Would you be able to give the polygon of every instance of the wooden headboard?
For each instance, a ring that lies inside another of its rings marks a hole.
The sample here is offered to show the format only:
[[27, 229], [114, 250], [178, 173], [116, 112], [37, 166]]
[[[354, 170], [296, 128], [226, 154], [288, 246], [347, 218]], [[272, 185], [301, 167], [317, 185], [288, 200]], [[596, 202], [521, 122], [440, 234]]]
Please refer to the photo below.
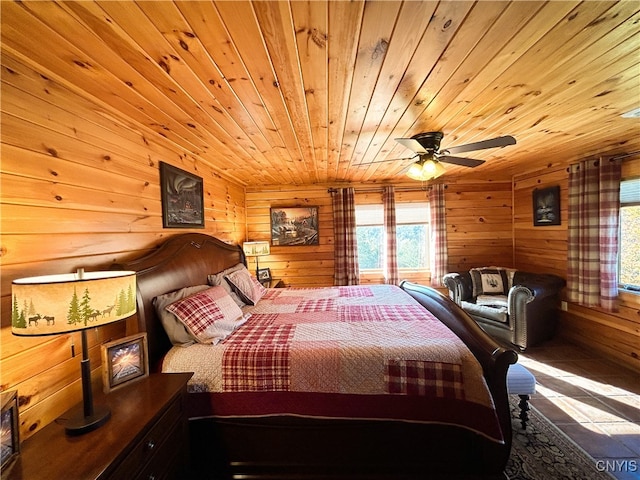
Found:
[[156, 296], [186, 287], [207, 284], [207, 275], [214, 274], [239, 263], [247, 264], [241, 246], [228, 244], [209, 235], [197, 233], [189, 233], [173, 236], [151, 253], [139, 259], [120, 264], [118, 268], [137, 271], [137, 315], [139, 332], [147, 332], [150, 368], [157, 369], [165, 353], [172, 347], [152, 303]]

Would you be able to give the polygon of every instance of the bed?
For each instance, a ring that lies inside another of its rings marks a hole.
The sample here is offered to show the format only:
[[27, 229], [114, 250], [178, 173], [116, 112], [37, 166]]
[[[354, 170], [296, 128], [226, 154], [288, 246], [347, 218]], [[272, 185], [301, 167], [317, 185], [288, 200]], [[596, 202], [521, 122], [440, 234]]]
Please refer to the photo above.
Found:
[[[511, 448], [511, 422], [506, 390], [506, 371], [517, 360], [517, 354], [493, 342], [458, 306], [434, 289], [406, 282], [398, 286], [327, 287], [323, 289], [262, 289], [255, 304], [242, 307], [242, 319], [228, 332], [208, 343], [174, 347], [153, 303], [188, 287], [208, 285], [211, 275], [247, 264], [242, 249], [204, 234], [190, 233], [172, 236], [156, 250], [141, 259], [126, 262], [118, 267], [137, 271], [138, 329], [147, 333], [151, 369], [165, 372], [194, 371], [188, 398], [193, 476], [205, 478], [398, 478], [501, 476]], [[172, 305], [180, 305], [209, 294], [211, 288]], [[378, 362], [370, 365], [354, 358], [363, 352]], [[349, 340], [355, 340], [355, 351], [341, 351]]]

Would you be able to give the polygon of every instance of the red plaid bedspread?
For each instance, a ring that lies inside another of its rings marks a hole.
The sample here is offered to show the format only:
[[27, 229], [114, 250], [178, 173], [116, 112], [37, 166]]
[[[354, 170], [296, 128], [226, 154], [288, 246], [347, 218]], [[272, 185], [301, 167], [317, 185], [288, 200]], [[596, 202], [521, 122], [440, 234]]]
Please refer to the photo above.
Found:
[[398, 287], [383, 285], [311, 289], [271, 289], [256, 306], [246, 308], [252, 314], [248, 321], [218, 345], [197, 345], [173, 348], [166, 356], [163, 366], [164, 372], [195, 371], [189, 390], [195, 393], [197, 416], [208, 415], [227, 416], [294, 415], [342, 418], [394, 419], [403, 421], [455, 424], [475, 431], [496, 441], [502, 441], [499, 425], [480, 366], [463, 342], [433, 315]]

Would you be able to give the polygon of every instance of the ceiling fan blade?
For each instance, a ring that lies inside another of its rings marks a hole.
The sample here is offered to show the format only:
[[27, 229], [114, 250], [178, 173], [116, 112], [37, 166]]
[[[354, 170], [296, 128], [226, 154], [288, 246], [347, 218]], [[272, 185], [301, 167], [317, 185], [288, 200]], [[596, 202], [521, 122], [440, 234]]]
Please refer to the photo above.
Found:
[[480, 160], [468, 158], [443, 155], [438, 158], [439, 162], [449, 163], [469, 167], [476, 167], [486, 162], [484, 160]]
[[450, 154], [456, 154], [471, 151], [493, 148], [502, 147], [516, 144], [516, 139], [512, 136], [502, 136], [487, 140], [449, 148], [441, 151]]
[[413, 138], [396, 138], [395, 140], [402, 145], [418, 154], [423, 154], [428, 152], [418, 141]]

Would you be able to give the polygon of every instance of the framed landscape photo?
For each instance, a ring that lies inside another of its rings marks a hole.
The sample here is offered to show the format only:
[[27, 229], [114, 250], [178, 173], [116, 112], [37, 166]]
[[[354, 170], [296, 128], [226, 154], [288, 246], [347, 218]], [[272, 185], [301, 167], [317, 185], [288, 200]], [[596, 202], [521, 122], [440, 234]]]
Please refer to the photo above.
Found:
[[560, 206], [560, 186], [554, 186], [541, 189], [534, 189], [533, 194], [533, 222], [534, 226], [561, 225]]
[[272, 278], [271, 273], [269, 268], [263, 268], [257, 270], [257, 278], [260, 283], [271, 281]]
[[162, 204], [163, 228], [204, 228], [204, 205], [203, 182], [202, 178], [163, 162], [160, 162], [160, 180]]
[[271, 245], [277, 246], [319, 245], [318, 226], [318, 206], [311, 206], [309, 207], [273, 207], [270, 209], [271, 215]]
[[107, 393], [130, 382], [144, 378], [149, 375], [148, 353], [147, 338], [146, 333], [141, 333], [107, 343], [102, 346], [102, 356], [103, 390]]
[[1, 461], [0, 470], [4, 475], [7, 470], [13, 463], [20, 453], [19, 428], [19, 414], [17, 396], [17, 391], [6, 391], [1, 393], [0, 434], [0, 453]]

